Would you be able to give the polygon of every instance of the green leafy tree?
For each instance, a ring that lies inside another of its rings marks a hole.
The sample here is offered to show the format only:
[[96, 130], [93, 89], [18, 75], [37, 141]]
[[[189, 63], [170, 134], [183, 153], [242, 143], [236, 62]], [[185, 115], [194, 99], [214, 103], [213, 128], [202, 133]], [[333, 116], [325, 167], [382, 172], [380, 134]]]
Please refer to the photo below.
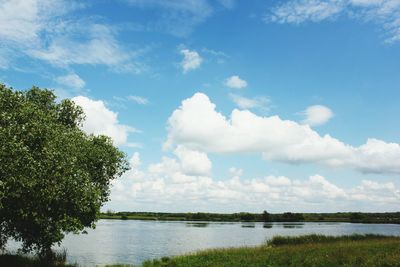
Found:
[[125, 154], [114, 147], [109, 137], [88, 135], [79, 128], [85, 117], [82, 109], [69, 100], [57, 101], [52, 91], [40, 89], [36, 87], [26, 91], [17, 91], [0, 84], [0, 249], [4, 248], [6, 241], [11, 238], [22, 242], [22, 250], [26, 252], [34, 250], [43, 255], [50, 253], [52, 244], [60, 243], [66, 232], [79, 233], [86, 227], [94, 227], [100, 212], [100, 207], [109, 199], [110, 182], [128, 169]]

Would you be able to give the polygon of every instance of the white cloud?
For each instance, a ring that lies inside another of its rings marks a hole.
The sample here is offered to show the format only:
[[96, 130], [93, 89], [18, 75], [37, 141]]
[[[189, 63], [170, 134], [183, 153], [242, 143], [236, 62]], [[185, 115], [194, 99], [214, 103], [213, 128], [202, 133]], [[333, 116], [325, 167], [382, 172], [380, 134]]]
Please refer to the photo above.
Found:
[[272, 15], [266, 18], [267, 21], [270, 20], [273, 22], [284, 23], [290, 23], [297, 24], [302, 23], [306, 21], [311, 21], [316, 22], [324, 20], [333, 16], [341, 12], [345, 6], [343, 1], [331, 0], [326, 1], [322, 0], [295, 0], [293, 1], [289, 1], [273, 9]]
[[64, 76], [60, 76], [56, 78], [56, 81], [60, 84], [77, 89], [82, 89], [85, 85], [86, 84], [85, 81], [76, 74], [75, 73], [71, 73]]
[[238, 76], [236, 75], [234, 75], [226, 79], [224, 83], [227, 87], [235, 89], [241, 89], [246, 88], [248, 84], [247, 83], [246, 81], [242, 79]]
[[267, 111], [269, 110], [269, 106], [270, 100], [266, 97], [260, 97], [248, 98], [235, 94], [231, 94], [229, 95], [233, 102], [241, 109], [258, 109], [262, 110]]
[[183, 101], [181, 106], [173, 112], [168, 121], [168, 138], [164, 145], [166, 149], [179, 145], [183, 145], [188, 148], [207, 153], [261, 153], [264, 159], [298, 164], [305, 163], [316, 163], [329, 166], [353, 169], [365, 173], [400, 173], [400, 145], [396, 143], [387, 143], [381, 140], [371, 138], [364, 144], [358, 147], [352, 146], [332, 137], [328, 134], [321, 136], [307, 125], [302, 125], [294, 121], [284, 120], [277, 116], [261, 117], [247, 110], [233, 110], [229, 118], [216, 111], [216, 107], [205, 94], [197, 93], [190, 98]]
[[99, 100], [93, 100], [89, 98], [82, 96], [78, 96], [71, 99], [78, 105], [81, 106], [85, 114], [86, 118], [83, 124], [82, 129], [86, 132], [90, 134], [101, 135], [105, 135], [111, 137], [115, 145], [125, 145], [129, 146], [128, 137], [129, 133], [138, 131], [135, 128], [125, 125], [119, 123], [118, 118], [118, 114], [108, 109], [105, 105], [103, 101]]
[[334, 184], [322, 176], [317, 174], [301, 180], [280, 176], [269, 176], [258, 178], [240, 178], [243, 174], [242, 169], [230, 168], [231, 177], [223, 180], [214, 178], [208, 175], [185, 174], [182, 168], [182, 161], [164, 156], [159, 163], [151, 164], [145, 170], [138, 168], [139, 154], [135, 153], [131, 160], [131, 169], [120, 179], [114, 181], [109, 205], [115, 209], [122, 210], [139, 210], [180, 211], [235, 212], [244, 210], [259, 212], [266, 210], [275, 212], [292, 211], [302, 212], [319, 211], [330, 212], [359, 210], [364, 211], [397, 210], [400, 200], [400, 190], [391, 182], [377, 182], [365, 180], [355, 187], [344, 189]]
[[20, 44], [25, 43], [25, 44], [32, 43], [37, 45], [40, 41], [40, 33], [45, 30], [52, 18], [60, 16], [73, 9], [75, 5], [72, 1], [70, 7], [62, 0], [14, 0], [12, 1], [0, 1], [0, 39], [3, 40]]
[[231, 57], [222, 51], [219, 51], [211, 49], [206, 48], [202, 48], [201, 52], [202, 51], [205, 55], [206, 54], [211, 56], [209, 58], [219, 64], [222, 64], [226, 62], [226, 60], [230, 58]]
[[141, 72], [140, 67], [132, 61], [133, 53], [125, 50], [116, 39], [114, 31], [108, 25], [94, 24], [88, 24], [84, 28], [86, 32], [80, 32], [80, 34], [85, 33], [90, 37], [85, 40], [77, 40], [68, 35], [54, 36], [47, 47], [36, 49], [38, 48], [27, 50], [28, 55], [48, 62], [56, 66], [63, 67], [70, 65], [106, 65], [116, 71], [127, 72]]
[[241, 177], [243, 174], [243, 169], [232, 167], [230, 168], [229, 169], [229, 173], [230, 173], [232, 177]]
[[381, 183], [374, 181], [367, 180], [363, 180], [360, 185], [353, 189], [349, 190], [350, 198], [351, 200], [356, 201], [373, 202], [378, 203], [382, 205], [386, 205], [393, 204], [398, 205], [400, 197], [400, 189], [396, 187], [394, 183], [392, 182]]
[[187, 73], [188, 72], [199, 68], [203, 60], [199, 54], [195, 51], [194, 50], [182, 49], [180, 52], [184, 57], [180, 64], [181, 67], [183, 71], [183, 73]]
[[315, 126], [322, 125], [329, 121], [334, 115], [334, 114], [331, 109], [325, 106], [319, 105], [315, 105], [308, 107], [303, 113], [305, 117], [303, 121], [303, 123], [311, 126]]
[[134, 95], [130, 95], [129, 97], [128, 95], [128, 99], [135, 102], [136, 103], [141, 105], [145, 105], [149, 104], [149, 103], [148, 99], [143, 97]]
[[298, 24], [309, 21], [316, 22], [335, 18], [341, 15], [346, 16], [351, 19], [355, 19], [370, 22], [374, 22], [381, 27], [386, 34], [386, 42], [392, 43], [400, 40], [400, 1], [396, 0], [290, 0], [278, 5], [273, 8], [269, 14], [263, 19], [267, 22]]
[[208, 157], [206, 153], [193, 150], [191, 150], [183, 146], [179, 146], [175, 149], [174, 153], [179, 159], [181, 163], [182, 171], [184, 174], [193, 175], [206, 175], [210, 174], [212, 166], [211, 162]]
[[57, 0], [17, 0], [0, 2], [0, 40], [2, 44], [0, 48], [0, 53], [6, 53], [8, 58], [28, 56], [32, 58], [42, 60], [55, 66], [64, 68], [70, 65], [82, 64], [91, 65], [105, 65], [116, 71], [139, 72], [144, 68], [136, 60], [137, 53], [126, 49], [118, 42], [116, 30], [106, 24], [96, 23], [94, 18], [86, 19], [70, 18], [71, 11], [85, 7], [81, 3], [73, 1]]

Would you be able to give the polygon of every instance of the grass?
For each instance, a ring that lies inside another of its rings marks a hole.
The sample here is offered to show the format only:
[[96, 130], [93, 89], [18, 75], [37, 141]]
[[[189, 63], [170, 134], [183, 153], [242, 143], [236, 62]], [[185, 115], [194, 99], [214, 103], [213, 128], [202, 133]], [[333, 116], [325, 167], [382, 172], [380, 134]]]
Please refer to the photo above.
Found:
[[[268, 267], [293, 267], [297, 266], [308, 267], [316, 267], [320, 266], [333, 267], [400, 267], [400, 237], [392, 237], [376, 235], [353, 235], [334, 237], [335, 236], [312, 235], [307, 235], [296, 237], [286, 237], [278, 236], [260, 246], [254, 247], [231, 248], [221, 249], [212, 249], [175, 257], [165, 257], [158, 259], [144, 262], [142, 267], [251, 267], [261, 266]], [[27, 267], [54, 267], [59, 266], [68, 267], [76, 265], [44, 265], [37, 259], [11, 255], [0, 255], [0, 266]], [[106, 265], [109, 267], [126, 267], [134, 265], [123, 265]], [[4, 260], [11, 260], [10, 263]]]
[[264, 246], [206, 250], [186, 255], [144, 262], [143, 267], [210, 267], [240, 267], [244, 266], [255, 267], [263, 266], [267, 267], [278, 267], [285, 266], [289, 267], [306, 266], [315, 267], [319, 266], [334, 267], [369, 267], [380, 266], [378, 267], [400, 266], [400, 237], [387, 237], [375, 235], [353, 235], [349, 236], [333, 237], [317, 235], [308, 235], [297, 237], [275, 237]]
[[291, 245], [314, 244], [328, 243], [339, 242], [364, 241], [368, 241], [390, 239], [398, 239], [400, 242], [400, 238], [396, 237], [371, 234], [360, 235], [360, 234], [347, 235], [337, 236], [330, 236], [315, 234], [310, 234], [308, 235], [298, 236], [294, 237], [286, 236], [275, 236], [272, 240], [267, 241], [266, 245], [273, 246]]

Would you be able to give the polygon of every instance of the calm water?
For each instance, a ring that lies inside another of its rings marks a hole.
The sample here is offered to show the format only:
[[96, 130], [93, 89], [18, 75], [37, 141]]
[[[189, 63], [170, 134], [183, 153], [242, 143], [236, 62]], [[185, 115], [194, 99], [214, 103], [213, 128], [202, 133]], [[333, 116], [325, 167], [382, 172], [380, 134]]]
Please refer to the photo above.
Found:
[[336, 223], [275, 223], [271, 224], [255, 223], [209, 223], [187, 222], [172, 222], [105, 220], [99, 220], [96, 230], [89, 230], [87, 235], [68, 235], [60, 246], [67, 249], [69, 263], [78, 263], [85, 266], [101, 265], [115, 263], [122, 263], [139, 264], [145, 260], [165, 256], [177, 255], [202, 249], [221, 247], [252, 246], [261, 244], [272, 237], [278, 235], [300, 235], [312, 233], [335, 235], [358, 233], [370, 233], [400, 236], [400, 225], [364, 224]]

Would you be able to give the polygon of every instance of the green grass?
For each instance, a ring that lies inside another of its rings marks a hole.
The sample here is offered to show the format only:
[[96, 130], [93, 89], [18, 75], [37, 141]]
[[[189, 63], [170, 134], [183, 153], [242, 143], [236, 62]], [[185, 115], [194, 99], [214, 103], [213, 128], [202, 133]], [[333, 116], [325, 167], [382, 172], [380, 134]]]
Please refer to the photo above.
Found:
[[374, 235], [357, 235], [337, 237], [331, 237], [316, 235], [309, 235], [298, 237], [276, 237], [263, 246], [238, 248], [218, 249], [208, 250], [186, 255], [144, 262], [143, 267], [223, 267], [240, 267], [245, 266], [254, 267], [258, 266], [273, 267], [317, 266], [336, 267], [340, 266], [345, 267], [371, 267], [378, 266], [383, 267], [396, 266], [400, 266], [400, 237], [385, 237]]
[[[267, 267], [316, 267], [320, 266], [329, 267], [400, 267], [400, 237], [391, 237], [376, 235], [353, 235], [336, 237], [319, 235], [306, 235], [297, 237], [276, 237], [260, 246], [252, 247], [217, 249], [207, 250], [185, 255], [173, 257], [166, 257], [159, 259], [144, 262], [142, 267], [254, 267], [264, 266]], [[44, 264], [38, 259], [12, 255], [0, 255], [0, 266], [27, 267], [54, 267], [59, 266], [68, 267], [76, 265], [54, 265]], [[134, 265], [106, 265], [109, 267], [126, 267]]]

